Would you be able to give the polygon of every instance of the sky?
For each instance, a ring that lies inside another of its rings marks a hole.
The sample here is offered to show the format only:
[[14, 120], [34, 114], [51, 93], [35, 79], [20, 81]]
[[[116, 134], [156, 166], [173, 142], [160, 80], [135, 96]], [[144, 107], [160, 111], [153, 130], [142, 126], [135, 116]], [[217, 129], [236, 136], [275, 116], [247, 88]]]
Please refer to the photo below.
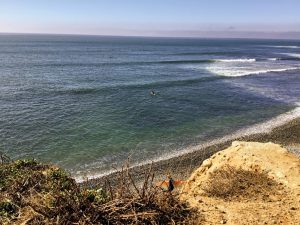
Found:
[[0, 0], [0, 33], [43, 33], [66, 34], [111, 35], [140, 36], [204, 37], [270, 37], [295, 38], [300, 39], [300, 0]]

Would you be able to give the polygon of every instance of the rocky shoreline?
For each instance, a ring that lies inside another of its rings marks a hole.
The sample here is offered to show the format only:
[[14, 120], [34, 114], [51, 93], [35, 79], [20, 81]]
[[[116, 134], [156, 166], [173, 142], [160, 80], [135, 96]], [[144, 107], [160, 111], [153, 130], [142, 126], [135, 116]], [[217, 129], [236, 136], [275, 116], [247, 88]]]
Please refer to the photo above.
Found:
[[[230, 146], [233, 141], [269, 142], [272, 142], [283, 146], [295, 154], [300, 155], [300, 118], [296, 118], [283, 125], [274, 128], [269, 132], [252, 134], [241, 137], [233, 137], [223, 141], [199, 148], [198, 150], [188, 153], [172, 158], [152, 163], [131, 168], [131, 170], [137, 180], [142, 178], [142, 171], [147, 170], [151, 166], [155, 173], [156, 179], [159, 180], [164, 179], [169, 173], [176, 179], [187, 179], [194, 170], [200, 166], [203, 161], [211, 156], [215, 153]], [[84, 186], [86, 185], [91, 187], [102, 186], [107, 179], [114, 181], [117, 177], [119, 172], [115, 172], [103, 177], [93, 179], [80, 183]]]

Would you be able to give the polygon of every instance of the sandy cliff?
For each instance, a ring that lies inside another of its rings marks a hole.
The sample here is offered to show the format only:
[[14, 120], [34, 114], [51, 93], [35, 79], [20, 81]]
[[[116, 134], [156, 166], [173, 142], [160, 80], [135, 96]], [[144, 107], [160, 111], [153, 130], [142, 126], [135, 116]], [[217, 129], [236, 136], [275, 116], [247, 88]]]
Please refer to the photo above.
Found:
[[188, 201], [191, 206], [198, 208], [204, 219], [203, 224], [233, 224], [237, 225], [248, 224], [300, 224], [300, 158], [278, 145], [271, 143], [243, 142], [234, 141], [232, 146], [215, 154], [204, 162], [191, 176], [188, 180], [183, 190], [181, 198]]

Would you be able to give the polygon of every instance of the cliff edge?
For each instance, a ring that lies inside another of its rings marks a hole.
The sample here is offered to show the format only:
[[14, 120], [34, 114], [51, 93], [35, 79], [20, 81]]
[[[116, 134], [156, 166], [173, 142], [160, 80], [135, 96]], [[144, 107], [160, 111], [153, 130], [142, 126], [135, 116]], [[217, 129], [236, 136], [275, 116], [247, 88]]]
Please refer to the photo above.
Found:
[[193, 173], [184, 186], [182, 192], [181, 199], [188, 201], [192, 207], [196, 207], [203, 216], [202, 224], [230, 224], [234, 225], [251, 224], [300, 224], [300, 160], [297, 156], [276, 144], [270, 143], [244, 142], [234, 141], [232, 146], [215, 154], [211, 157], [203, 162], [201, 166]]

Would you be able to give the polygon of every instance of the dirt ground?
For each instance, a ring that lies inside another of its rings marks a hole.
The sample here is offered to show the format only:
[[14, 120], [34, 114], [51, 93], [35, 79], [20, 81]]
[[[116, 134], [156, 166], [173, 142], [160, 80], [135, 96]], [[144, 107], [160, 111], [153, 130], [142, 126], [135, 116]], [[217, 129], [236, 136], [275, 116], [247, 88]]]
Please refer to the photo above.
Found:
[[232, 146], [222, 151], [216, 153], [208, 159], [204, 161], [200, 167], [195, 171], [187, 181], [182, 193], [181, 198], [189, 202], [192, 207], [196, 207], [203, 216], [203, 224], [229, 224], [233, 225], [274, 224], [300, 224], [300, 158], [283, 148], [278, 144], [268, 143], [249, 142], [235, 141]]

